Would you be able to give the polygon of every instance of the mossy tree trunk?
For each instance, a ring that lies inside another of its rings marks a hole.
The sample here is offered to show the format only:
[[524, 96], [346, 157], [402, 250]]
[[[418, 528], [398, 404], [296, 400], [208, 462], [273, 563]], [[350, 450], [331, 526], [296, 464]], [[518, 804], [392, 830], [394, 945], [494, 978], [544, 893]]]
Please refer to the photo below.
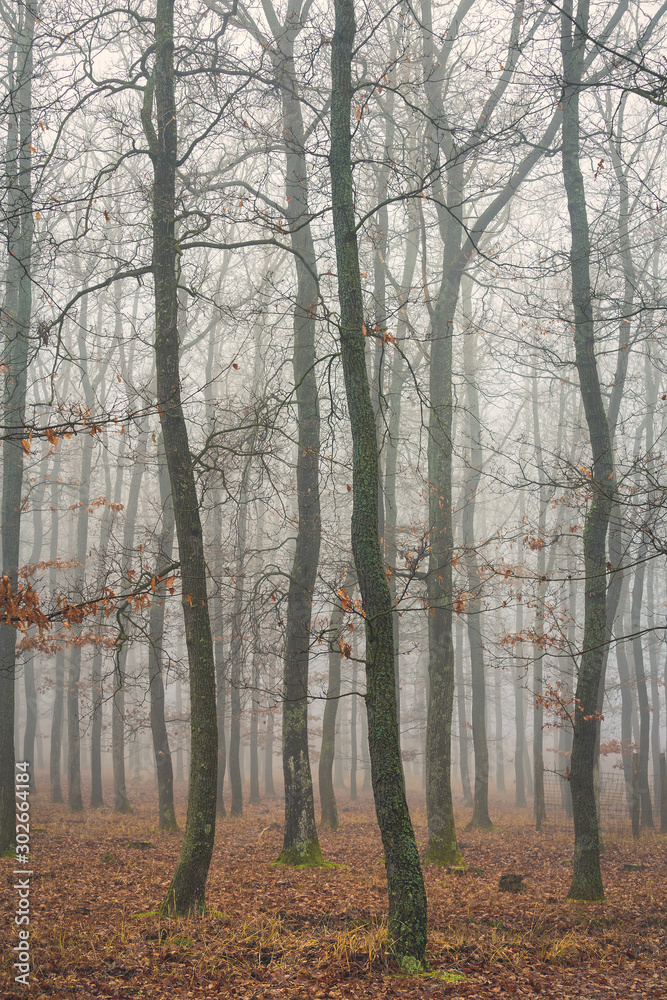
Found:
[[364, 317], [356, 229], [351, 158], [352, 53], [356, 29], [353, 0], [334, 0], [335, 24], [331, 53], [332, 85], [330, 169], [331, 173], [333, 221], [338, 273], [341, 354], [353, 445], [353, 488], [352, 545], [366, 626], [366, 699], [372, 779], [376, 811], [383, 843], [389, 894], [388, 944], [402, 965], [411, 969], [421, 967], [425, 960], [427, 923], [425, 890], [413, 828], [407, 807], [397, 725], [394, 665], [393, 609], [378, 536], [378, 458], [375, 422], [365, 358]]
[[603, 668], [606, 633], [606, 538], [614, 492], [614, 464], [608, 425], [601, 390], [595, 352], [595, 331], [590, 274], [590, 240], [584, 183], [580, 163], [580, 127], [579, 98], [583, 73], [589, 10], [588, 0], [579, 0], [576, 18], [573, 11], [573, 0], [564, 0], [561, 19], [561, 49], [563, 69], [563, 94], [562, 164], [571, 232], [570, 264], [574, 318], [575, 361], [590, 440], [592, 465], [588, 488], [590, 498], [583, 531], [585, 591], [584, 632], [576, 693], [571, 772], [571, 782], [575, 835], [572, 883], [569, 892], [569, 898], [593, 900], [604, 898], [600, 861], [600, 839], [595, 797], [594, 775], [597, 746], [597, 707]]
[[[185, 832], [179, 860], [162, 907], [164, 912], [179, 916], [204, 909], [206, 883], [215, 837], [217, 766], [217, 736], [214, 657], [206, 585], [206, 567], [197, 491], [181, 399], [177, 310], [177, 246], [175, 234], [175, 181], [177, 154], [177, 113], [174, 94], [174, 0], [156, 0], [154, 74], [146, 87], [142, 118], [154, 171], [153, 198], [153, 269], [155, 286], [157, 399], [171, 488], [181, 573], [182, 602], [189, 667], [190, 695], [191, 749], [189, 796]], [[153, 83], [155, 96], [157, 129], [152, 125]]]

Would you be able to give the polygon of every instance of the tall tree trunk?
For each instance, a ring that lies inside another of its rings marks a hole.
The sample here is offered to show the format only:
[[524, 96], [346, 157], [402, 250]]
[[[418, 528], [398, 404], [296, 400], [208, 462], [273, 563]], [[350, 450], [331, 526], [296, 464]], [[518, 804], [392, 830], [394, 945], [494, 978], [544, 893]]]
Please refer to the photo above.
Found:
[[[29, 763], [30, 792], [36, 793], [35, 758], [35, 740], [38, 722], [38, 704], [35, 677], [34, 654], [28, 653], [24, 663], [24, 683], [26, 703], [26, 717], [23, 747], [23, 760]], [[33, 565], [40, 561], [43, 536], [43, 512], [42, 508], [45, 489], [44, 483], [47, 477], [45, 472], [49, 451], [43, 457], [39, 468], [37, 482], [32, 491], [31, 502], [33, 510], [33, 544], [28, 563]]]
[[222, 574], [222, 548], [219, 538], [215, 542], [215, 556], [214, 587], [211, 602], [216, 680], [216, 712], [218, 732], [218, 761], [216, 803], [216, 809], [218, 817], [226, 817], [226, 811], [224, 801], [224, 782], [226, 765], [225, 725], [226, 703], [227, 671], [224, 647], [224, 625], [223, 610], [220, 590]]
[[251, 708], [249, 732], [249, 756], [250, 760], [249, 791], [249, 804], [258, 804], [260, 800], [259, 769], [258, 734], [260, 705], [259, 696], [259, 663], [260, 655], [257, 649], [254, 648], [252, 658], [251, 685]]
[[393, 609], [378, 536], [378, 458], [374, 415], [365, 361], [364, 321], [352, 179], [350, 122], [352, 94], [351, 63], [356, 28], [353, 0], [334, 0], [335, 22], [331, 57], [332, 79], [330, 169], [331, 173], [333, 222], [338, 272], [341, 354], [353, 445], [353, 488], [352, 545], [366, 625], [366, 649], [367, 707], [371, 768], [376, 811], [383, 843], [389, 894], [388, 943], [402, 965], [412, 971], [424, 965], [426, 942], [426, 897], [415, 837], [407, 807], [397, 725], [394, 665]]
[[575, 361], [589, 434], [592, 456], [592, 467], [588, 487], [590, 498], [584, 526], [585, 621], [582, 652], [576, 693], [571, 775], [575, 837], [572, 883], [569, 892], [569, 898], [594, 900], [604, 898], [600, 864], [600, 839], [595, 797], [594, 776], [597, 741], [598, 698], [603, 674], [606, 631], [606, 539], [615, 486], [613, 456], [595, 354], [595, 331], [590, 274], [590, 240], [584, 183], [580, 165], [580, 130], [579, 97], [583, 72], [589, 8], [588, 0], [579, 0], [577, 15], [573, 18], [573, 0], [564, 0], [561, 19], [561, 49], [563, 68], [563, 95], [562, 164], [571, 230], [570, 264], [574, 318]]
[[[74, 640], [70, 645], [70, 659], [68, 677], [68, 808], [70, 812], [82, 812], [84, 808], [81, 787], [81, 757], [79, 711], [80, 697], [79, 690], [81, 670], [82, 648], [79, 640], [82, 630], [78, 625], [74, 630]], [[82, 447], [76, 528], [76, 545], [75, 554], [77, 566], [74, 581], [74, 590], [77, 601], [85, 598], [85, 567], [88, 550], [90, 483], [95, 437], [85, 432], [82, 439]], [[94, 396], [88, 372], [88, 294], [82, 297], [77, 331], [79, 363], [81, 367], [83, 394], [88, 412], [92, 412], [94, 405]], [[80, 275], [81, 282], [85, 283], [85, 275]]]
[[[112, 752], [114, 811], [120, 813], [132, 812], [126, 787], [125, 762], [125, 688], [127, 659], [132, 635], [126, 633], [121, 619], [124, 614], [124, 608], [118, 615], [121, 631], [115, 661], [112, 719]], [[138, 509], [139, 495], [145, 464], [145, 437], [142, 431], [132, 465], [127, 504], [124, 512], [123, 549], [121, 559], [121, 573], [123, 580], [128, 579], [131, 572], [132, 555]]]
[[358, 678], [356, 659], [352, 668], [352, 693], [350, 699], [350, 801], [354, 802], [357, 798], [357, 760], [358, 752], [357, 729], [357, 697], [356, 693]]
[[464, 640], [463, 624], [457, 616], [456, 627], [455, 672], [457, 699], [457, 712], [459, 728], [459, 759], [462, 788], [465, 807], [473, 807], [473, 798], [470, 780], [469, 748], [468, 724], [467, 719], [463, 648]]
[[[390, 382], [386, 397], [387, 415], [385, 472], [384, 483], [384, 547], [387, 565], [391, 571], [397, 567], [397, 520], [398, 516], [397, 483], [398, 456], [401, 433], [401, 397], [406, 374], [405, 348], [407, 343], [408, 323], [407, 301], [412, 284], [418, 249], [415, 233], [418, 223], [414, 207], [411, 201], [407, 206], [411, 227], [407, 235], [404, 263], [400, 287], [397, 291], [400, 297], [400, 310], [397, 321], [396, 344], [393, 352]], [[397, 694], [397, 718], [400, 735], [401, 725], [400, 671], [400, 619], [397, 612], [394, 616], [394, 665]], [[392, 605], [398, 612], [396, 574], [391, 572], [389, 582]], [[386, 250], [382, 259], [383, 267], [386, 260]], [[376, 256], [376, 269], [379, 263]]]
[[[31, 160], [31, 115], [35, 11], [26, 4], [17, 10], [17, 45], [9, 47], [16, 64], [9, 67], [9, 128], [7, 146], [8, 231], [5, 237], [9, 250], [3, 311], [4, 351], [3, 415], [5, 434], [2, 444], [2, 495], [1, 518], [3, 588], [11, 587], [16, 594], [18, 578], [24, 451], [20, 440], [26, 438], [25, 413], [29, 340], [32, 302], [31, 257], [33, 232]], [[0, 625], [0, 856], [15, 844], [15, 780], [14, 712], [16, 654], [16, 629], [3, 621]]]
[[321, 814], [321, 825], [330, 829], [337, 829], [339, 825], [333, 778], [333, 772], [336, 742], [336, 725], [341, 689], [341, 661], [342, 653], [340, 648], [342, 623], [344, 615], [342, 602], [348, 586], [351, 586], [351, 575], [348, 570], [343, 579], [331, 615], [328, 632], [328, 675], [327, 698], [324, 709], [322, 727], [322, 738], [318, 774]]
[[170, 495], [168, 471], [161, 438], [158, 443], [157, 459], [162, 519], [161, 529], [158, 536], [158, 550], [156, 564], [156, 581], [149, 614], [149, 653], [148, 662], [150, 705], [150, 720], [157, 779], [159, 829], [171, 832], [177, 830], [173, 791], [173, 767], [165, 716], [165, 697], [162, 671], [165, 613], [167, 591], [165, 583], [168, 568], [172, 561], [174, 530], [173, 504]]
[[[142, 118], [154, 171], [153, 200], [153, 269], [155, 285], [157, 398], [172, 496], [182, 583], [182, 602], [189, 667], [190, 691], [191, 753], [189, 793], [186, 826], [180, 857], [163, 905], [164, 911], [178, 916], [205, 909], [205, 889], [215, 836], [217, 767], [217, 736], [214, 657], [206, 585], [206, 570], [199, 505], [185, 419], [181, 403], [177, 311], [177, 245], [175, 235], [175, 181], [177, 154], [177, 114], [174, 93], [174, 0], [156, 0], [154, 78], [146, 84]], [[153, 79], [155, 87], [157, 135], [152, 123]]]
[[234, 816], [243, 814], [243, 788], [241, 768], [241, 736], [243, 669], [244, 654], [243, 641], [243, 609], [245, 578], [247, 526], [247, 477], [249, 473], [249, 459], [243, 471], [239, 499], [236, 544], [235, 569], [235, 587], [231, 621], [230, 660], [230, 711], [229, 775], [231, 794], [230, 814]]
[[[102, 674], [103, 652], [100, 645], [95, 645], [93, 652], [91, 670], [92, 706], [91, 745], [91, 808], [98, 808], [104, 806], [102, 779], [101, 743], [103, 723], [103, 678]], [[109, 543], [114, 513], [109, 505], [104, 507], [100, 533], [96, 593], [100, 593], [105, 583]], [[104, 448], [106, 496], [111, 496], [111, 472], [108, 457], [108, 450]], [[122, 476], [120, 465], [117, 474], [115, 503], [120, 502], [120, 483]]]
[[644, 663], [643, 642], [641, 627], [641, 613], [643, 601], [644, 583], [647, 550], [646, 543], [642, 539], [637, 551], [637, 562], [632, 593], [631, 617], [632, 647], [640, 720], [639, 759], [639, 789], [641, 809], [641, 829], [653, 829], [653, 818], [649, 779], [650, 721], [650, 711]]
[[546, 490], [540, 424], [536, 374], [532, 376], [532, 397], [533, 431], [536, 463], [540, 480], [537, 537], [537, 587], [533, 655], [533, 697], [534, 701], [533, 720], [534, 816], [536, 830], [540, 832], [546, 819], [546, 813], [544, 779], [544, 708], [543, 703], [544, 627], [545, 603], [547, 582], [546, 565], [546, 518], [548, 498]]
[[[56, 652], [54, 699], [52, 710], [50, 741], [50, 798], [52, 803], [62, 803], [64, 800], [61, 787], [61, 757], [63, 722], [64, 678], [65, 656], [63, 647]], [[62, 450], [60, 446], [55, 453], [50, 482], [50, 505], [51, 513], [49, 555], [49, 588], [51, 595], [55, 594], [57, 582], [56, 562], [59, 550], [60, 525], [59, 496], [60, 487], [59, 480], [62, 458]]]
[[303, 25], [299, 3], [288, 12], [282, 32], [273, 28], [278, 44], [278, 53], [274, 60], [281, 91], [286, 158], [285, 190], [291, 243], [295, 253], [297, 288], [293, 322], [294, 341], [293, 366], [297, 414], [297, 449], [296, 480], [298, 524], [287, 602], [283, 689], [283, 767], [285, 798], [285, 821], [283, 846], [278, 862], [286, 864], [323, 864], [323, 858], [317, 835], [313, 789], [308, 746], [308, 676], [313, 596], [318, 568], [321, 534], [319, 479], [320, 418], [315, 365], [315, 331], [319, 296], [316, 257], [310, 226], [310, 211], [308, 201], [308, 169], [305, 156], [303, 119], [294, 61], [294, 43]]
[[[515, 805], [519, 808], [525, 808], [527, 804], [526, 797], [524, 758], [526, 738], [525, 703], [524, 692], [525, 670], [522, 639], [518, 638], [517, 642], [514, 668], [515, 672], [514, 686], [515, 706]], [[516, 631], [517, 637], [522, 637], [523, 629], [523, 596], [520, 592], [517, 596], [516, 609]], [[525, 513], [525, 495], [521, 489], [519, 499], [519, 524], [523, 525]]]
[[265, 796], [271, 796], [275, 795], [273, 768], [274, 760], [274, 713], [275, 707], [272, 703], [272, 697], [271, 693], [274, 682], [274, 675], [273, 664], [270, 664], [269, 671], [267, 677], [267, 687], [269, 692], [267, 695], [267, 727], [266, 740], [264, 750], [264, 786]]
[[[632, 740], [632, 725], [633, 703], [630, 669], [627, 653], [627, 643], [625, 639], [618, 638], [615, 647], [621, 697], [621, 726], [622, 762], [624, 775], [626, 798], [629, 813], [632, 817], [633, 801], [633, 778], [632, 755], [630, 747]], [[625, 636], [625, 614], [626, 592], [624, 588], [619, 606], [616, 628], [616, 635]]]
[[500, 668], [496, 668], [495, 673], [495, 733], [494, 733], [496, 744], [496, 787], [498, 792], [505, 793], [504, 751], [503, 750], [503, 712], [502, 681], [502, 673]]
[[471, 331], [466, 334], [464, 349], [464, 360], [467, 394], [470, 452], [470, 467], [466, 485], [466, 494], [462, 517], [464, 556], [467, 574], [467, 591], [469, 595], [466, 609], [472, 680], [472, 711], [473, 743], [475, 762], [475, 781], [471, 827], [492, 828], [488, 807], [489, 758], [486, 728], [486, 685], [482, 628], [482, 602], [480, 593], [481, 583], [475, 536], [475, 521], [476, 499], [481, 477], [482, 455], [479, 399], [475, 376], [476, 366], [476, 333]]

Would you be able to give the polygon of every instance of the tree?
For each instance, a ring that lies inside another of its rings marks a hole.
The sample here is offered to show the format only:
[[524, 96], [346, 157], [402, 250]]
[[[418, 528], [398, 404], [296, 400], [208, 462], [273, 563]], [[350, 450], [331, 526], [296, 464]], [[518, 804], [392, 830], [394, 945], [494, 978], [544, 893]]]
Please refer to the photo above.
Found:
[[[142, 122], [153, 166], [153, 273], [155, 285], [155, 348], [158, 404], [173, 505], [182, 583], [182, 601], [189, 666], [191, 718], [191, 756], [188, 813], [180, 857], [163, 905], [165, 912], [182, 916], [205, 907], [205, 888], [215, 835], [217, 774], [217, 734], [214, 657], [206, 584], [206, 569], [198, 498], [181, 399], [179, 357], [177, 286], [177, 260], [179, 252], [175, 232], [175, 182], [177, 158], [177, 113], [174, 90], [174, 0], [157, 0], [153, 72], [145, 86]], [[153, 97], [157, 127], [153, 125]]]
[[562, 105], [563, 109], [562, 164], [571, 230], [570, 266], [574, 317], [575, 360], [589, 435], [592, 463], [589, 485], [590, 500], [584, 527], [585, 595], [585, 621], [583, 645], [575, 696], [574, 729], [571, 763], [571, 780], [575, 835], [573, 875], [568, 897], [580, 899], [603, 899], [604, 895], [599, 859], [600, 844], [594, 785], [594, 774], [599, 691], [602, 678], [603, 656], [606, 634], [606, 538], [613, 501], [615, 473], [609, 431], [595, 354], [595, 330], [590, 273], [590, 237], [586, 206], [586, 196], [580, 162], [580, 118], [579, 105], [589, 14], [588, 0], [579, 0], [576, 17], [573, 16], [573, 0], [564, 0], [561, 17], [561, 51], [563, 71]]
[[[16, 593], [18, 588], [19, 548], [21, 529], [22, 494], [24, 456], [29, 447], [25, 425], [25, 414], [32, 303], [32, 282], [31, 259], [34, 227], [32, 205], [32, 159], [31, 155], [34, 9], [27, 4], [20, 8], [11, 30], [17, 42], [9, 48], [9, 125], [6, 162], [7, 187], [9, 194], [8, 219], [8, 259], [2, 317], [4, 332], [3, 359], [3, 421], [6, 429], [2, 445], [2, 571], [4, 584]], [[14, 697], [16, 654], [16, 629], [5, 620], [0, 625], [0, 855], [14, 845], [15, 827], [14, 762]]]
[[351, 156], [352, 56], [356, 27], [353, 0], [334, 0], [335, 24], [331, 55], [332, 90], [330, 170], [340, 309], [340, 347], [353, 443], [353, 484], [352, 545], [366, 628], [366, 663], [368, 728], [372, 778], [376, 811], [384, 848], [389, 892], [388, 944], [405, 968], [421, 967], [425, 960], [426, 934], [426, 897], [414, 834], [407, 807], [398, 735], [394, 665], [393, 609], [378, 536], [378, 455], [374, 414], [365, 359], [364, 316], [355, 219]]

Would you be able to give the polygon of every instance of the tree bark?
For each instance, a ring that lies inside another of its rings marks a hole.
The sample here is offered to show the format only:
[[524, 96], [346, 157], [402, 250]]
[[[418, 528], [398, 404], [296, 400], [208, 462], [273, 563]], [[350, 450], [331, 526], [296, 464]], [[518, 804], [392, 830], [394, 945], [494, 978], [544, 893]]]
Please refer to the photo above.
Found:
[[478, 391], [475, 378], [476, 356], [475, 333], [471, 332], [466, 335], [464, 358], [467, 392], [470, 452], [470, 465], [462, 517], [464, 556], [467, 575], [467, 591], [469, 595], [466, 608], [467, 625], [471, 664], [473, 745], [475, 762], [475, 776], [472, 818], [469, 827], [492, 828], [488, 807], [489, 763], [488, 743], [486, 728], [486, 685], [482, 628], [481, 580], [477, 555], [474, 526], [477, 494], [481, 477], [482, 459], [481, 432]]
[[[336, 725], [341, 689], [341, 651], [339, 647], [343, 617], [342, 597], [338, 595], [331, 614], [328, 632], [328, 676], [327, 697], [323, 715], [321, 748], [318, 772], [319, 789], [321, 809], [321, 825], [330, 829], [338, 829], [339, 824], [333, 777], [333, 771], [336, 741]], [[350, 574], [346, 573], [340, 587], [343, 595], [350, 584]]]
[[157, 398], [172, 496], [182, 583], [182, 602], [189, 667], [191, 736], [191, 761], [187, 819], [180, 857], [162, 908], [164, 912], [179, 916], [204, 909], [206, 883], [215, 837], [217, 767], [217, 737], [214, 658], [206, 585], [206, 570], [199, 506], [180, 393], [179, 348], [177, 314], [177, 245], [175, 235], [175, 182], [177, 151], [177, 115], [174, 94], [174, 0], [156, 0], [154, 77], [158, 134], [152, 124], [152, 80], [147, 82], [142, 118], [154, 170], [153, 201], [153, 270], [155, 285]]
[[[16, 593], [18, 581], [24, 453], [20, 438], [26, 439], [25, 413], [30, 323], [32, 300], [31, 262], [33, 230], [31, 175], [31, 113], [35, 14], [31, 6], [25, 5], [17, 16], [16, 64], [9, 72], [9, 133], [7, 145], [8, 232], [6, 236], [9, 251], [3, 312], [4, 352], [3, 416], [6, 435], [2, 443], [2, 561], [3, 588], [11, 587]], [[0, 625], [0, 855], [11, 849], [15, 842], [15, 782], [14, 711], [16, 652], [16, 629], [3, 621]]]
[[169, 489], [169, 480], [162, 440], [158, 442], [157, 458], [162, 520], [158, 537], [155, 583], [149, 614], [149, 654], [148, 661], [150, 708], [150, 721], [156, 770], [158, 793], [158, 813], [159, 829], [173, 833], [177, 828], [173, 791], [173, 767], [165, 716], [165, 697], [162, 671], [165, 613], [167, 590], [165, 584], [167, 568], [172, 562], [174, 527], [173, 506]]
[[294, 342], [293, 367], [297, 414], [297, 448], [296, 481], [298, 521], [296, 542], [288, 588], [283, 686], [283, 767], [285, 798], [284, 845], [277, 861], [287, 865], [320, 864], [324, 861], [317, 836], [312, 778], [309, 758], [307, 698], [313, 596], [318, 568], [321, 534], [319, 479], [320, 421], [315, 365], [315, 334], [319, 294], [318, 289], [317, 262], [311, 231], [304, 129], [297, 77], [294, 65], [294, 43], [303, 25], [300, 3], [288, 11], [282, 32], [273, 31], [279, 48], [274, 63], [281, 92], [286, 159], [285, 189], [291, 245], [295, 251], [297, 290], [293, 320]]
[[640, 726], [639, 751], [639, 789], [641, 809], [641, 829], [653, 829], [653, 817], [649, 778], [650, 722], [650, 711], [644, 662], [641, 622], [647, 549], [645, 542], [642, 539], [637, 551], [637, 562], [632, 593], [631, 615], [632, 649], [639, 710]]
[[561, 21], [561, 49], [563, 68], [563, 95], [562, 165], [571, 231], [570, 264], [574, 318], [575, 361], [588, 429], [592, 454], [592, 467], [588, 485], [590, 500], [584, 524], [585, 624], [576, 694], [571, 776], [575, 837], [572, 883], [568, 894], [570, 898], [594, 900], [604, 898], [600, 864], [600, 841], [594, 782], [598, 699], [603, 670], [606, 633], [606, 538], [614, 492], [614, 464], [608, 425], [601, 391], [595, 352], [595, 331], [590, 274], [590, 240], [584, 183], [580, 165], [580, 130], [579, 97], [583, 72], [589, 8], [588, 0], [579, 0], [577, 15], [573, 19], [573, 0], [564, 0]]
[[456, 623], [455, 675], [457, 698], [457, 712], [459, 728], [459, 761], [464, 805], [471, 808], [473, 804], [473, 798], [470, 780], [469, 748], [468, 724], [467, 719], [463, 648], [464, 636], [462, 623], [458, 617]]
[[[122, 609], [118, 616], [121, 632], [116, 650], [112, 707], [112, 751], [114, 812], [127, 813], [132, 812], [126, 787], [125, 760], [125, 688], [127, 660], [131, 638], [126, 632], [121, 618], [127, 613]], [[133, 547], [139, 500], [139, 493], [143, 476], [145, 460], [145, 437], [142, 431], [132, 466], [127, 503], [124, 513], [123, 548], [121, 559], [121, 573], [123, 579], [128, 578], [131, 570]]]
[[353, 442], [353, 490], [352, 545], [366, 626], [366, 649], [367, 707], [371, 768], [376, 811], [384, 848], [389, 894], [388, 944], [403, 966], [413, 971], [424, 966], [426, 942], [426, 897], [415, 838], [407, 806], [397, 724], [394, 666], [393, 609], [378, 536], [378, 458], [374, 416], [365, 361], [364, 320], [354, 208], [350, 123], [352, 92], [351, 63], [356, 27], [353, 0], [334, 0], [335, 22], [331, 58], [332, 80], [330, 169], [331, 173], [333, 222], [338, 272], [341, 356]]

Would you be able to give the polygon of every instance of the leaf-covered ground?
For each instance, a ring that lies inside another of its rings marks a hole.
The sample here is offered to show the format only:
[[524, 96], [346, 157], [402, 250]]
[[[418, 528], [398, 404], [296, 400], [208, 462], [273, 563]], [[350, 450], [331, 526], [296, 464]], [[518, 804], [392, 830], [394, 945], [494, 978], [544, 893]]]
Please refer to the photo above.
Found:
[[[667, 998], [667, 837], [652, 834], [636, 844], [630, 839], [608, 836], [603, 866], [607, 902], [595, 904], [565, 902], [571, 874], [572, 837], [561, 832], [535, 833], [526, 814], [495, 805], [496, 828], [488, 833], [465, 831], [466, 811], [457, 816], [468, 872], [450, 875], [432, 866], [425, 867], [429, 901], [429, 977], [402, 977], [383, 952], [387, 896], [381, 847], [370, 800], [341, 808], [341, 830], [320, 833], [325, 856], [339, 868], [294, 870], [273, 865], [282, 844], [281, 802], [277, 798], [247, 810], [242, 819], [220, 821], [208, 888], [209, 915], [200, 920], [168, 920], [147, 914], [162, 900], [179, 852], [181, 835], [162, 835], [156, 830], [156, 794], [146, 785], [131, 790], [135, 813], [120, 817], [105, 809], [72, 817], [40, 795], [32, 796], [31, 985], [28, 989], [13, 983], [12, 948], [17, 942], [14, 861], [2, 858], [4, 943], [0, 996], [139, 998], [359, 998], [408, 997], [491, 998], [511, 996], [610, 998], [646, 997]], [[498, 891], [498, 879], [507, 871], [524, 875], [526, 889], [518, 895]], [[411, 803], [419, 846], [425, 848], [426, 830], [423, 799]], [[443, 972], [466, 977], [458, 981], [443, 981]], [[179, 821], [184, 822], [185, 801], [180, 802]]]

